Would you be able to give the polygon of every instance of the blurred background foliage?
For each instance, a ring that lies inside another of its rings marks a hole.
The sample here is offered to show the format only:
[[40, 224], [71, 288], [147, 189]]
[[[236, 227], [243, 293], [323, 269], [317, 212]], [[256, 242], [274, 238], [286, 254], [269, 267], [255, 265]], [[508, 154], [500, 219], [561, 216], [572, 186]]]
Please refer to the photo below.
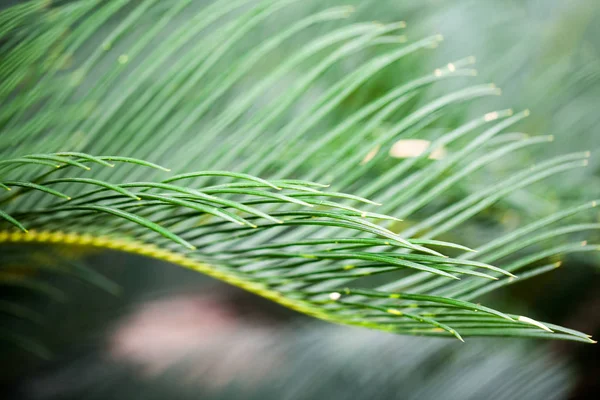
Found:
[[[86, 254], [86, 261], [119, 286], [104, 291], [51, 273], [45, 278], [66, 294], [64, 301], [29, 300], [41, 314], [37, 334], [55, 352], [49, 362], [13, 349], [6, 349], [2, 370], [2, 383], [11, 396], [32, 399], [95, 398], [256, 398], [271, 399], [353, 398], [542, 399], [591, 398], [599, 394], [600, 354], [597, 347], [573, 343], [532, 343], [522, 340], [470, 339], [467, 345], [436, 339], [404, 338], [319, 323], [188, 271], [168, 267], [157, 262], [120, 254]], [[519, 126], [522, 132], [555, 136], [553, 144], [533, 147], [511, 154], [446, 192], [443, 202], [452, 203], [500, 175], [547, 155], [591, 150], [590, 167], [557, 176], [509, 196], [452, 233], [450, 240], [473, 246], [572, 203], [600, 198], [600, 14], [598, 0], [511, 0], [411, 1], [389, 0], [327, 0], [327, 5], [351, 4], [357, 7], [356, 20], [407, 21], [406, 34], [409, 40], [440, 32], [445, 38], [437, 50], [405, 59], [399, 67], [388, 68], [354, 93], [337, 112], [348, 114], [418, 72], [437, 69], [454, 60], [476, 56], [479, 82], [495, 82], [503, 91], [503, 96], [491, 101], [493, 108], [531, 109], [531, 116]], [[493, 294], [495, 304], [508, 303], [517, 312], [521, 311], [600, 337], [599, 255], [587, 253], [568, 257], [559, 270]], [[307, 2], [295, 6], [263, 24], [231, 51], [231, 60], [244, 53], [244, 41], [267, 37], [290, 21], [323, 7], [323, 1]], [[454, 127], [490, 109], [490, 100], [465, 104], [419, 128], [419, 138]], [[317, 93], [371, 55], [368, 51], [351, 57], [323, 76], [312, 90]], [[419, 105], [462, 82], [443, 82], [411, 99], [411, 106]], [[261, 62], [264, 72], [291, 56], [282, 49]], [[598, 243], [598, 233], [589, 232], [583, 238]], [[305, 40], [301, 35], [291, 40], [299, 45]], [[261, 76], [258, 67], [248, 79]], [[386, 169], [393, 159], [381, 164]], [[331, 28], [326, 24], [314, 30]]]

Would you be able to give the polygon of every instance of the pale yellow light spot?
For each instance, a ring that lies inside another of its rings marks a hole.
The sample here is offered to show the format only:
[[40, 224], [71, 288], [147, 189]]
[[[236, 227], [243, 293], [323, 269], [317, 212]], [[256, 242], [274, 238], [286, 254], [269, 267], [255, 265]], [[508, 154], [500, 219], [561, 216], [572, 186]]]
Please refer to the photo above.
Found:
[[329, 296], [330, 300], [334, 301], [338, 300], [341, 296], [342, 295], [338, 292], [333, 292], [329, 294]]
[[484, 119], [487, 122], [492, 121], [498, 119], [499, 115], [498, 112], [492, 112], [485, 114]]
[[448, 70], [452, 72], [454, 72], [456, 69], [455, 65], [451, 63], [449, 63], [448, 66]]
[[396, 309], [387, 309], [386, 311], [391, 314], [401, 316], [404, 314], [402, 312]]
[[434, 75], [438, 77], [442, 76], [442, 71], [440, 69], [436, 69], [434, 72]]
[[367, 163], [373, 159], [378, 153], [380, 149], [380, 147], [382, 146], [378, 145], [376, 147], [369, 151], [360, 164], [363, 165]]
[[129, 58], [127, 54], [123, 54], [118, 57], [118, 62], [121, 64], [126, 64], [129, 60]]
[[[431, 142], [427, 140], [417, 139], [407, 139], [396, 141], [390, 150], [389, 155], [395, 158], [412, 158], [420, 156], [429, 149]], [[436, 148], [429, 154], [428, 158], [433, 159], [440, 159], [446, 156], [446, 150], [443, 148]]]

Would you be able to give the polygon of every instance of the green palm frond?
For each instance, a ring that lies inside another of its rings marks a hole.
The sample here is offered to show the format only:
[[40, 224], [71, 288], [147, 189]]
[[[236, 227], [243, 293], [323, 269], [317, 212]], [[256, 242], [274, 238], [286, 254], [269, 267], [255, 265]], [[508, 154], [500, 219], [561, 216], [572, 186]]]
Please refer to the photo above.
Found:
[[[177, 1], [82, 0], [65, 2], [31, 1], [4, 10], [0, 15], [3, 57], [0, 73], [0, 158], [0, 244], [8, 253], [22, 251], [24, 245], [51, 245], [122, 250], [179, 264], [236, 285], [291, 308], [328, 321], [400, 333], [437, 336], [517, 336], [592, 341], [588, 335], [518, 315], [503, 313], [471, 301], [477, 296], [557, 267], [554, 256], [572, 252], [597, 251], [598, 245], [576, 242], [553, 246], [555, 237], [597, 228], [599, 224], [553, 225], [558, 221], [596, 206], [595, 202], [564, 210], [472, 249], [443, 240], [443, 236], [508, 195], [541, 180], [586, 165], [589, 153], [566, 154], [508, 174], [507, 178], [484, 185], [453, 204], [446, 203], [447, 190], [514, 151], [548, 142], [550, 138], [504, 132], [529, 114], [494, 110], [461, 126], [431, 135], [425, 128], [442, 121], [447, 108], [501, 93], [493, 84], [474, 84], [430, 99], [427, 88], [444, 79], [462, 80], [475, 75], [471, 58], [454, 61], [433, 71], [412, 71], [401, 66], [441, 42], [440, 35], [407, 41], [404, 22], [385, 24], [351, 20], [351, 7], [323, 8], [297, 20], [292, 15], [305, 7], [295, 0]], [[389, 149], [401, 139], [430, 140], [428, 149], [402, 161], [389, 156]], [[406, 76], [404, 83], [382, 94], [369, 94], [368, 85], [377, 74], [391, 70]], [[446, 151], [444, 158], [431, 157], [437, 149]], [[3, 266], [14, 264], [3, 254]]]

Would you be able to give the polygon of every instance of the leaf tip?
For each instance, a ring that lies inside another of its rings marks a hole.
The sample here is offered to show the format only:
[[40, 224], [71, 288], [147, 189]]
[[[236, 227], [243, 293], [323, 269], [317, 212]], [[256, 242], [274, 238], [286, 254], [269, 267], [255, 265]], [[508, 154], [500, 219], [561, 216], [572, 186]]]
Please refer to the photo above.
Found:
[[453, 329], [449, 332], [452, 334], [459, 340], [463, 343], [465, 343], [464, 339], [462, 337], [458, 332]]
[[344, 7], [343, 8], [343, 15], [344, 17], [348, 17], [353, 13], [356, 11], [356, 7], [349, 5]]
[[333, 292], [329, 294], [329, 299], [332, 301], [336, 301], [341, 298], [341, 294], [338, 292]]
[[487, 122], [495, 120], [499, 118], [499, 113], [497, 112], [491, 112], [484, 115], [484, 120]]
[[548, 332], [553, 332], [552, 330], [542, 323], [538, 321], [532, 319], [528, 317], [522, 316], [518, 316], [518, 321], [526, 323], [537, 327]]

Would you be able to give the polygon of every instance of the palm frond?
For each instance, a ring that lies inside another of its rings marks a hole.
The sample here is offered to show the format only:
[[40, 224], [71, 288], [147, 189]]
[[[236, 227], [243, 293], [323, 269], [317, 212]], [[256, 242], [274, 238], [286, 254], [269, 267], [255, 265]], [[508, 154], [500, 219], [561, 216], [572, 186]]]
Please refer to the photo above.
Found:
[[[2, 104], [0, 147], [1, 218], [0, 245], [8, 249], [25, 244], [55, 244], [120, 250], [152, 257], [191, 268], [256, 293], [291, 308], [328, 321], [400, 333], [437, 336], [516, 336], [593, 341], [583, 333], [495, 310], [472, 302], [475, 296], [552, 269], [549, 258], [574, 251], [597, 251], [597, 245], [575, 243], [523, 254], [518, 251], [568, 233], [598, 228], [597, 223], [550, 229], [555, 221], [596, 206], [595, 202], [557, 214], [492, 241], [476, 252], [440, 238], [509, 194], [546, 178], [587, 165], [588, 153], [567, 154], [511, 173], [505, 180], [483, 185], [453, 205], [444, 201], [446, 191], [511, 152], [549, 141], [548, 137], [531, 137], [504, 131], [526, 117], [529, 112], [494, 111], [434, 137], [423, 135], [424, 129], [440, 120], [448, 107], [501, 93], [493, 84], [476, 84], [429, 99], [426, 88], [441, 80], [474, 77], [471, 56], [425, 73], [406, 72], [406, 82], [381, 95], [369, 96], [365, 88], [375, 75], [391, 70], [403, 73], [402, 62], [439, 45], [440, 35], [407, 41], [404, 22], [388, 24], [349, 21], [351, 7], [333, 7], [291, 22], [292, 14], [303, 6], [294, 0], [234, 1], [83, 1], [57, 2], [33, 1], [2, 11], [0, 20], [13, 21], [2, 29], [3, 60], [0, 89]], [[415, 157], [392, 163], [388, 152], [395, 143], [412, 137], [430, 140], [429, 148]], [[429, 156], [441, 147], [449, 153], [436, 161]], [[274, 32], [259, 32], [274, 20], [281, 21]], [[359, 102], [355, 110], [345, 106], [351, 97]], [[290, 47], [295, 49], [280, 62], [278, 58]], [[325, 33], [310, 36], [318, 25]], [[265, 36], [254, 43], [249, 37]]]

